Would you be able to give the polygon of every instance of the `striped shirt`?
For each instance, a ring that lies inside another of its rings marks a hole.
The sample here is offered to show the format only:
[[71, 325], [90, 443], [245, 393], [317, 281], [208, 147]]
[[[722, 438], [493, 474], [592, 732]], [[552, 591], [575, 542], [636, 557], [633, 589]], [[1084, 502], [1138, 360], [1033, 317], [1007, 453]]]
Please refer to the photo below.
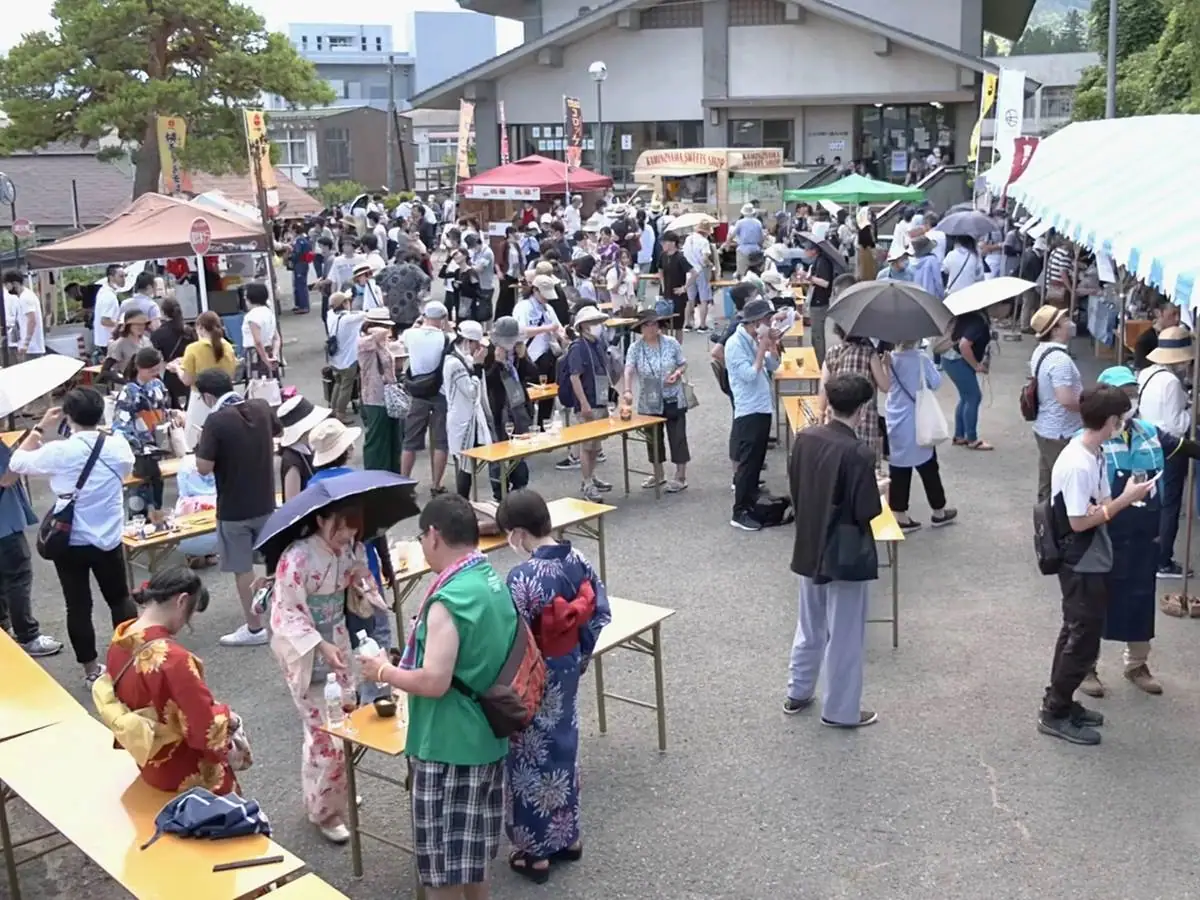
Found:
[[[1060, 403], [1054, 394], [1057, 387], [1072, 388], [1077, 396], [1082, 392], [1082, 380], [1079, 370], [1063, 344], [1051, 342], [1042, 342], [1036, 347], [1031, 358], [1029, 374], [1037, 376], [1038, 413], [1033, 428], [1037, 435], [1052, 439], [1070, 438], [1083, 427], [1079, 412], [1069, 410]], [[1038, 369], [1038, 363], [1044, 356], [1046, 361]]]

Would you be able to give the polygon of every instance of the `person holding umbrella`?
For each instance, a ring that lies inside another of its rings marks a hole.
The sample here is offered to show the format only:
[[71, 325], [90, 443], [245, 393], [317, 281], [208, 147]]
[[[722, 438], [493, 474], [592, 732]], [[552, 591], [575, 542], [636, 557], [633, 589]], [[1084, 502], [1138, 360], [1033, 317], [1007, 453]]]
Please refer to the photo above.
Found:
[[322, 692], [331, 677], [341, 686], [343, 707], [358, 705], [346, 611], [369, 614], [374, 609], [388, 609], [368, 568], [363, 541], [416, 512], [412, 481], [389, 473], [373, 471], [334, 476], [311, 485], [273, 514], [264, 525], [258, 545], [275, 577], [269, 601], [270, 644], [283, 672], [304, 730], [301, 772], [304, 806], [308, 817], [326, 839], [341, 845], [351, 837], [345, 823], [349, 798], [341, 742], [319, 729], [327, 722]]
[[874, 455], [877, 468], [881, 466], [884, 458], [884, 431], [877, 404], [877, 393], [890, 391], [890, 352], [879, 352], [870, 338], [848, 334], [841, 325], [835, 323], [834, 330], [840, 342], [829, 351], [821, 370], [821, 395], [825, 402], [825, 422], [832, 422], [833, 412], [826, 396], [825, 387], [831, 379], [839, 375], [856, 374], [868, 380], [876, 390], [864, 405], [855, 425], [855, 435]]

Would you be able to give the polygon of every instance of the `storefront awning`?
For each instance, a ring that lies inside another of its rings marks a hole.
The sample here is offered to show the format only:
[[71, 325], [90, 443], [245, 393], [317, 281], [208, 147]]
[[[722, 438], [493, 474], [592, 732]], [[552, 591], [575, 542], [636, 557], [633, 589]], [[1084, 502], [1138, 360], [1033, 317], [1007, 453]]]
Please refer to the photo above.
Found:
[[653, 177], [686, 177], [713, 173], [719, 170], [715, 167], [701, 166], [664, 165], [635, 170], [634, 176], [636, 181], [648, 180]]

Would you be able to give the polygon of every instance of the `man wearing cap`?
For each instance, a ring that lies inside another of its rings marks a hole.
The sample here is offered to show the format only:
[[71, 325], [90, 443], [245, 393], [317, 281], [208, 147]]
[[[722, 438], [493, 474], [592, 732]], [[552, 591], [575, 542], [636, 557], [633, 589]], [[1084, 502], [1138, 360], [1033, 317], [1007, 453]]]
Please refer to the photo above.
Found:
[[329, 400], [333, 413], [340, 421], [347, 422], [350, 415], [348, 410], [358, 376], [358, 337], [366, 313], [350, 309], [351, 294], [339, 290], [329, 296], [330, 309], [326, 318], [327, 354], [332, 372], [332, 383]]
[[911, 260], [908, 267], [914, 283], [940, 300], [944, 299], [944, 284], [941, 272], [941, 265], [934, 251], [934, 243], [925, 236], [911, 238]]
[[[713, 299], [711, 280], [718, 268], [715, 259], [715, 252], [710, 239], [712, 228], [710, 220], [703, 220], [683, 242], [682, 253], [691, 269], [685, 286], [687, 301], [682, 318], [682, 330], [692, 331], [692, 313], [695, 306], [699, 304], [697, 331], [704, 332], [708, 331], [707, 316]], [[677, 339], [683, 339], [677, 325]], [[745, 270], [740, 268], [738, 275], [743, 275]]]
[[764, 526], [752, 516], [758, 494], [759, 479], [767, 452], [774, 406], [771, 378], [779, 363], [778, 335], [771, 331], [769, 321], [774, 309], [768, 300], [757, 298], [746, 303], [740, 315], [740, 325], [725, 345], [725, 362], [734, 408], [734, 417], [730, 437], [730, 452], [737, 465], [734, 477], [734, 500], [730, 525], [745, 531], [758, 531]]
[[[1190, 430], [1190, 399], [1185, 383], [1193, 357], [1192, 338], [1189, 332], [1181, 326], [1173, 326], [1163, 330], [1154, 349], [1147, 355], [1148, 367], [1142, 369], [1137, 377], [1138, 391], [1135, 401], [1139, 417], [1174, 439], [1186, 438]], [[1159, 539], [1157, 551], [1159, 578], [1182, 578], [1183, 570], [1174, 558], [1180, 511], [1188, 470], [1187, 458], [1171, 457], [1167, 461], [1159, 487], [1162, 509], [1158, 531]]]
[[[580, 422], [602, 419], [607, 415], [608, 394], [610, 385], [607, 355], [601, 336], [607, 315], [594, 306], [584, 306], [577, 313], [574, 320], [575, 331], [581, 336], [571, 343], [567, 351], [565, 365], [571, 388], [571, 406]], [[612, 485], [596, 477], [595, 470], [602, 441], [587, 441], [580, 445], [581, 493], [584, 500], [599, 502], [601, 493], [611, 491]]]
[[482, 366], [488, 353], [483, 343], [483, 330], [479, 322], [465, 320], [459, 324], [452, 351], [446, 355], [443, 364], [443, 393], [446, 399], [446, 428], [449, 452], [455, 464], [455, 481], [456, 493], [470, 500], [473, 478], [472, 461], [463, 455], [467, 450], [492, 443], [494, 439], [490, 423], [482, 375]]
[[894, 281], [910, 283], [914, 283], [914, 276], [910, 268], [910, 249], [906, 246], [894, 244], [889, 249], [887, 257], [888, 265], [876, 275], [876, 280], [883, 281]]
[[1031, 323], [1039, 342], [1031, 357], [1030, 373], [1037, 383], [1038, 410], [1033, 429], [1039, 456], [1039, 468], [1037, 494], [1038, 503], [1043, 502], [1050, 496], [1052, 468], [1060, 452], [1083, 426], [1079, 410], [1079, 399], [1082, 392], [1082, 381], [1080, 373], [1068, 350], [1068, 343], [1075, 333], [1075, 324], [1070, 320], [1067, 310], [1045, 304], [1034, 315]]
[[403, 333], [403, 340], [409, 355], [407, 387], [411, 397], [411, 405], [404, 423], [401, 475], [411, 477], [417, 452], [424, 450], [427, 430], [433, 448], [431, 495], [443, 493], [442, 481], [446, 466], [448, 449], [446, 424], [447, 406], [444, 384], [444, 362], [451, 349], [451, 338], [447, 329], [448, 311], [440, 301], [430, 301], [425, 307], [423, 316], [414, 327]]

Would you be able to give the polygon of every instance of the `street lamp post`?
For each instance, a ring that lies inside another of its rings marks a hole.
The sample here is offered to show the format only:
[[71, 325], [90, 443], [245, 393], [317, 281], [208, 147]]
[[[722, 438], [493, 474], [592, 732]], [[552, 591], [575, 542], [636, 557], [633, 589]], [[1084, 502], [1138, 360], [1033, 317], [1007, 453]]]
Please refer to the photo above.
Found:
[[605, 155], [603, 137], [602, 87], [607, 75], [607, 65], [602, 61], [595, 61], [590, 65], [588, 70], [589, 74], [596, 84], [597, 106], [597, 132], [596, 139], [597, 167], [599, 175], [605, 174]]

